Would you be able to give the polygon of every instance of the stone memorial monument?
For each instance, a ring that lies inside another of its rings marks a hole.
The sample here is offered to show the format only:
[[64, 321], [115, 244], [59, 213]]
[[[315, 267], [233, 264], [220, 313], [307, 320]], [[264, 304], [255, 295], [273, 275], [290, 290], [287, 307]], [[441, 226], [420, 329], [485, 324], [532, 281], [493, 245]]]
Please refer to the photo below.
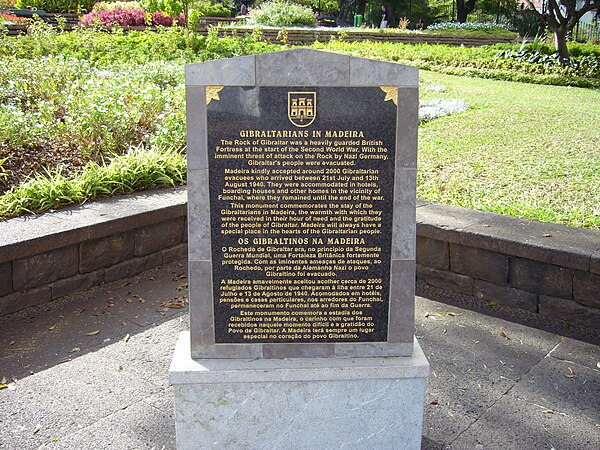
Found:
[[415, 240], [415, 197], [418, 109], [418, 73], [417, 68], [303, 49], [192, 64], [186, 67], [188, 154], [188, 212], [190, 331], [180, 336], [169, 374], [174, 387], [177, 441], [180, 449], [217, 448], [385, 448], [420, 449], [425, 387], [430, 368], [414, 336]]

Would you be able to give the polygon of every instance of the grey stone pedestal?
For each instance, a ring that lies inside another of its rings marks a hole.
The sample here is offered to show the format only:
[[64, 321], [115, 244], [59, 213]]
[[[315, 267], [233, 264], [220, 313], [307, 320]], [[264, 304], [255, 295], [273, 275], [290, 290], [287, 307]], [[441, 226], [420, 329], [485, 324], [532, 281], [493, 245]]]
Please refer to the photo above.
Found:
[[416, 449], [420, 448], [426, 380], [429, 374], [429, 365], [417, 341], [412, 357], [360, 358], [316, 358], [243, 360], [235, 359], [213, 359], [193, 360], [190, 356], [190, 335], [185, 331], [179, 338], [170, 370], [170, 380], [174, 388], [177, 442], [179, 449], [227, 448], [236, 449]]

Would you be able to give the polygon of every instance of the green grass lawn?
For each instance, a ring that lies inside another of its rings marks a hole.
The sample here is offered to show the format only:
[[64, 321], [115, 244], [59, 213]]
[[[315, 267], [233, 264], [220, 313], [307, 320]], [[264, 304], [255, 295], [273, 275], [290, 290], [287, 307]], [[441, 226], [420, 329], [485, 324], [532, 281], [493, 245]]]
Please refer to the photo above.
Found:
[[[600, 91], [586, 89], [538, 85], [462, 77], [421, 71], [421, 101], [436, 98], [453, 98], [465, 100], [470, 107], [466, 112], [432, 121], [421, 126], [419, 133], [419, 158], [418, 195], [421, 199], [480, 210], [589, 228], [600, 229], [600, 100]], [[447, 88], [438, 94], [426, 87], [432, 83], [439, 83]]]

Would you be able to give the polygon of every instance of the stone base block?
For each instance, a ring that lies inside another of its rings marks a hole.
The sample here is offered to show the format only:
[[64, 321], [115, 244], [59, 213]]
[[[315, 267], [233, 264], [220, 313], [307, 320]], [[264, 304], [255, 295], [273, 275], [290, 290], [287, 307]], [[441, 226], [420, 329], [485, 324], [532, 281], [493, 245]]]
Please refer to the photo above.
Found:
[[426, 384], [429, 373], [429, 365], [416, 339], [412, 357], [362, 358], [315, 358], [246, 360], [232, 359], [191, 360], [189, 332], [183, 332], [179, 339], [170, 369], [170, 380], [174, 388], [174, 395], [177, 441], [178, 450], [211, 448], [228, 449], [338, 449], [420, 449]]

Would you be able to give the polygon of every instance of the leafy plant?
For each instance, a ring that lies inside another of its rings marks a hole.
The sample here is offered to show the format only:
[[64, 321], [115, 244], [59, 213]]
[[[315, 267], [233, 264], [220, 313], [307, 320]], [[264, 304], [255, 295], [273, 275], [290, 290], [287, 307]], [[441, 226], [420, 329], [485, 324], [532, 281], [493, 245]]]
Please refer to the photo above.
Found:
[[222, 3], [214, 3], [210, 1], [202, 1], [193, 5], [192, 11], [198, 11], [200, 16], [209, 17], [231, 17], [232, 13], [231, 8], [226, 5]]
[[95, 3], [95, 0], [16, 0], [15, 7], [21, 9], [42, 10], [47, 12], [60, 13], [78, 13], [90, 11]]
[[312, 27], [316, 26], [316, 18], [311, 8], [306, 7], [283, 0], [275, 0], [263, 3], [258, 7], [251, 10], [249, 15], [248, 22], [250, 24], [269, 26], [282, 27], [305, 26]]
[[399, 28], [404, 31], [406, 31], [407, 28], [410, 23], [410, 21], [408, 18], [404, 17], [400, 19], [399, 20]]
[[4, 157], [6, 158], [0, 158], [0, 182], [5, 181], [8, 179], [9, 172], [10, 171], [4, 168], [4, 164], [8, 159], [8, 157]]
[[132, 149], [124, 155], [114, 156], [107, 165], [100, 165], [94, 162], [88, 163], [79, 175], [70, 178], [63, 175], [60, 170], [44, 174], [39, 173], [31, 180], [10, 190], [0, 197], [0, 219], [5, 219], [27, 213], [36, 213], [71, 204], [82, 203], [97, 198], [132, 192], [136, 190], [184, 184], [186, 180], [186, 156], [176, 150], [159, 148], [149, 149], [139, 147]]
[[97, 12], [105, 10], [112, 10], [128, 8], [143, 8], [142, 3], [135, 1], [116, 1], [112, 2], [98, 2], [93, 5], [92, 10], [93, 12]]

